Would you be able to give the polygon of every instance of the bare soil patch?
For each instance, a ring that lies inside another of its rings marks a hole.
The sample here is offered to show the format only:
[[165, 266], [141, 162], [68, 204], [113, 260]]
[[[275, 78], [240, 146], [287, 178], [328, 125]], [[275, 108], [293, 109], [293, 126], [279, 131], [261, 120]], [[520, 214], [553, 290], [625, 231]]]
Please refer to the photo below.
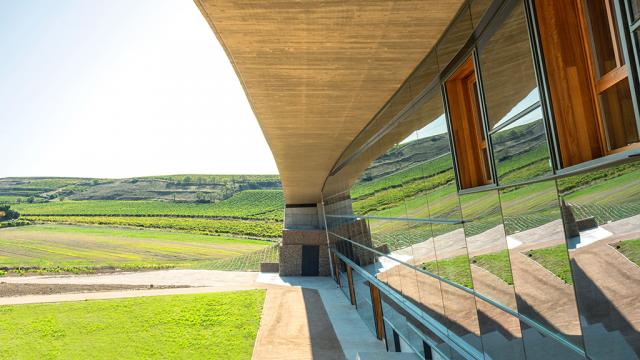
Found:
[[29, 295], [43, 295], [69, 293], [99, 292], [104, 291], [129, 290], [165, 289], [170, 288], [185, 288], [191, 286], [179, 285], [132, 285], [110, 284], [92, 284], [88, 285], [82, 284], [43, 284], [21, 283], [8, 283], [0, 282], [0, 297], [9, 297]]

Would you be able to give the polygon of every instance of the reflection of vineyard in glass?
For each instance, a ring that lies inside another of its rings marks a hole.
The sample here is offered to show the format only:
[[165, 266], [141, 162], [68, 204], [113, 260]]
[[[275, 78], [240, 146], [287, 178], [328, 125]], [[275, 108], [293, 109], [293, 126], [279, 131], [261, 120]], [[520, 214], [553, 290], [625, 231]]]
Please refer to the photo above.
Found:
[[561, 194], [576, 220], [593, 218], [599, 226], [631, 217], [640, 214], [640, 163], [632, 163], [558, 180], [558, 187]]
[[567, 203], [570, 205], [575, 217], [578, 219], [583, 219], [591, 217], [595, 218], [598, 224], [602, 225], [611, 222], [631, 217], [640, 214], [640, 203], [632, 203], [620, 204], [612, 203], [590, 204], [586, 205]]
[[532, 121], [529, 119], [525, 118], [520, 121], [518, 121], [504, 129], [499, 131], [491, 136], [499, 183], [503, 184], [519, 182], [532, 179], [546, 174], [550, 174], [551, 170], [551, 165], [549, 159], [549, 154], [544, 125], [541, 119], [534, 122], [530, 122], [520, 125], [520, 122]]

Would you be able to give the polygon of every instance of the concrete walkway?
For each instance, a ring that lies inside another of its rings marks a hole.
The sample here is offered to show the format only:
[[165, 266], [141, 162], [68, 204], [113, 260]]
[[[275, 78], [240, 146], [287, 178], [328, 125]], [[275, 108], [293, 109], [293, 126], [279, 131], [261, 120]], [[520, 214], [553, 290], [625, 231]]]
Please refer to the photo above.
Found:
[[71, 275], [16, 277], [5, 277], [0, 280], [7, 283], [50, 284], [104, 284], [137, 285], [187, 285], [192, 287], [186, 288], [131, 290], [4, 297], [0, 293], [0, 305], [10, 305], [148, 296], [205, 293], [263, 288], [267, 291], [260, 327], [255, 345], [253, 359], [356, 359], [357, 352], [386, 352], [384, 344], [375, 338], [331, 278], [327, 277], [280, 277], [276, 274], [263, 274], [247, 272], [232, 272], [205, 270], [164, 270], [159, 271], [86, 275]]

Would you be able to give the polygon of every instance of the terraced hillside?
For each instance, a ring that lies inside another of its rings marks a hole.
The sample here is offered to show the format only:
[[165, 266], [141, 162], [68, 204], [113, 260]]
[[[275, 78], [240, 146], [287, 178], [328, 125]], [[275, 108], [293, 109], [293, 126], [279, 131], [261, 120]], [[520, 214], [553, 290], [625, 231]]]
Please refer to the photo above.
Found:
[[174, 175], [159, 177], [111, 180], [105, 179], [51, 178], [0, 178], [0, 203], [8, 203], [22, 215], [18, 225], [31, 224], [31, 226], [0, 230], [0, 273], [45, 272], [89, 272], [116, 269], [140, 270], [161, 267], [202, 267], [210, 269], [257, 271], [262, 261], [277, 261], [278, 253], [277, 242], [281, 236], [284, 207], [283, 193], [277, 176]]
[[71, 200], [160, 200], [197, 202], [215, 202], [224, 200], [243, 190], [281, 190], [281, 184], [278, 175], [176, 175], [119, 179], [65, 178], [0, 178], [0, 201], [17, 202], [41, 202], [60, 199]]
[[57, 216], [84, 215], [107, 216], [159, 216], [182, 217], [202, 217], [275, 220], [282, 220], [282, 211], [284, 202], [282, 190], [246, 190], [237, 193], [228, 199], [214, 203], [179, 202], [152, 200], [142, 200], [138, 201], [126, 200], [95, 200], [77, 201], [71, 200], [36, 203], [23, 203], [12, 206], [25, 216], [32, 216], [53, 215]]

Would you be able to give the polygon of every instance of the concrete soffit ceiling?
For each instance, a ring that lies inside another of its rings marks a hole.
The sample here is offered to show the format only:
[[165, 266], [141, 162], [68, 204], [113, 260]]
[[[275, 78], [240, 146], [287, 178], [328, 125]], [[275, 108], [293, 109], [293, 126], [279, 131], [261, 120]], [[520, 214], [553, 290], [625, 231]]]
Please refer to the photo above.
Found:
[[214, 0], [194, 0], [210, 25], [233, 65], [276, 161], [282, 180], [287, 204], [318, 203], [323, 183], [340, 155], [377, 112], [397, 90], [410, 73], [433, 47], [462, 4], [463, 0], [364, 0], [354, 1], [272, 0], [268, 1]]

